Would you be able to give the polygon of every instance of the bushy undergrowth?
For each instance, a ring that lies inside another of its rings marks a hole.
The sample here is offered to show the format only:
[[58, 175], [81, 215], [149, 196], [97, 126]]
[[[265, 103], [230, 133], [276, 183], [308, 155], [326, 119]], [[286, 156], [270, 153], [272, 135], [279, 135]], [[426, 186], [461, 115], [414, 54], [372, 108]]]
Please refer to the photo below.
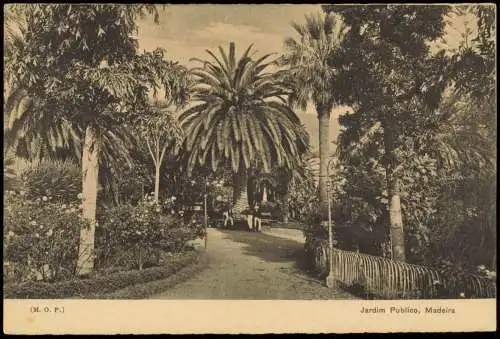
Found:
[[276, 220], [282, 220], [283, 218], [283, 211], [282, 204], [278, 202], [267, 201], [263, 201], [261, 202], [260, 203], [259, 210], [261, 214], [269, 214], [270, 218]]
[[104, 275], [99, 275], [85, 279], [75, 279], [53, 283], [30, 281], [20, 284], [4, 284], [4, 298], [31, 299], [86, 298], [91, 298], [97, 293], [102, 294], [111, 293], [129, 286], [146, 283], [167, 278], [188, 265], [196, 261], [199, 255], [198, 251], [188, 251], [180, 254], [169, 256], [162, 266], [152, 267], [141, 271], [137, 270], [122, 271]]
[[[19, 193], [9, 191], [5, 194], [4, 241], [4, 278], [7, 282], [20, 283], [32, 280], [37, 281], [53, 282], [73, 279], [77, 273], [76, 268], [78, 256], [80, 229], [90, 226], [82, 219], [80, 203], [63, 203], [52, 196], [42, 196], [32, 199], [24, 190]], [[139, 269], [162, 265], [166, 254], [182, 252], [189, 248], [189, 241], [204, 235], [203, 221], [197, 217], [187, 218], [173, 209], [174, 205], [172, 200], [157, 204], [149, 197], [135, 206], [127, 205], [104, 208], [99, 212], [95, 238], [95, 263], [98, 270], [116, 270]]]
[[96, 230], [97, 251], [97, 260], [98, 266], [103, 267], [115, 265], [121, 265], [141, 269], [148, 266], [157, 265], [163, 252], [174, 253], [182, 252], [186, 247], [189, 241], [204, 235], [204, 230], [202, 220], [198, 218], [184, 219], [182, 215], [174, 210], [172, 201], [167, 201], [162, 204], [156, 204], [151, 197], [147, 197], [137, 205], [123, 205], [102, 210], [99, 216], [99, 226]]
[[82, 190], [82, 174], [79, 166], [69, 161], [49, 160], [42, 160], [41, 162], [32, 164], [23, 170], [19, 176], [22, 183], [22, 189], [25, 193], [27, 199], [35, 200], [44, 196], [51, 197], [53, 201], [65, 203], [78, 202], [77, 196]]
[[27, 199], [23, 195], [10, 191], [4, 195], [4, 279], [20, 282], [31, 279], [42, 279], [46, 281], [63, 280], [71, 278], [75, 273], [78, 250], [80, 228], [89, 226], [81, 219], [81, 212], [78, 206], [74, 204], [65, 204], [55, 203], [51, 197], [43, 196], [34, 201]]

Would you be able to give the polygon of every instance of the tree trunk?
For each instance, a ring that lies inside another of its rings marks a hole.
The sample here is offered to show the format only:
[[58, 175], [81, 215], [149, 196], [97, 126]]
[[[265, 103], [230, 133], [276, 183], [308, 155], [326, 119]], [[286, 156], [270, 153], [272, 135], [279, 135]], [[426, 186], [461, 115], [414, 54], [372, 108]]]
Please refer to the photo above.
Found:
[[493, 252], [493, 257], [491, 261], [491, 267], [492, 269], [496, 267], [497, 267], [496, 256], [496, 252], [497, 251]]
[[256, 201], [255, 202], [255, 197], [258, 192], [256, 192], [255, 181], [255, 177], [251, 175], [250, 174], [247, 178], [246, 183], [246, 192], [248, 204], [246, 205], [250, 206], [254, 206]]
[[240, 215], [242, 211], [249, 207], [248, 195], [247, 190], [247, 181], [244, 175], [239, 174], [234, 176], [233, 183], [233, 213], [236, 215]]
[[282, 210], [283, 220], [284, 223], [288, 223], [289, 219], [289, 198], [290, 194], [288, 188], [287, 191], [284, 193], [283, 198]]
[[264, 181], [262, 189], [262, 202], [266, 202], [268, 201], [267, 186], [267, 185]]
[[118, 183], [113, 184], [115, 185], [111, 185], [111, 189], [114, 201], [116, 206], [120, 206], [121, 203], [120, 198], [120, 194], [119, 190], [120, 184]]
[[82, 228], [80, 232], [80, 237], [79, 252], [77, 266], [77, 272], [81, 275], [89, 273], [93, 270], [94, 264], [94, 239], [95, 233], [96, 211], [98, 180], [98, 164], [99, 146], [96, 133], [91, 125], [86, 128], [82, 158], [82, 200], [83, 218], [89, 222], [89, 227]]
[[398, 178], [392, 178], [390, 184], [392, 186], [389, 191], [390, 203], [390, 230], [391, 234], [392, 254], [393, 260], [406, 262], [405, 247], [405, 241], [401, 207]]
[[241, 212], [249, 207], [248, 197], [247, 192], [247, 186], [245, 185], [240, 189], [239, 196], [233, 196], [233, 202], [234, 206], [233, 209], [233, 213], [237, 214], [241, 214]]
[[386, 177], [388, 191], [390, 226], [390, 235], [392, 251], [392, 259], [398, 261], [406, 261], [404, 228], [402, 218], [401, 203], [398, 177], [394, 170], [396, 168], [397, 160], [394, 154], [395, 146], [394, 138], [395, 138], [392, 124], [390, 117], [386, 117], [384, 120], [382, 118], [384, 134], [384, 138]]
[[143, 269], [143, 248], [142, 244], [139, 244], [138, 249], [138, 262], [139, 270], [142, 271]]
[[319, 149], [320, 163], [319, 186], [320, 197], [319, 198], [321, 216], [321, 220], [326, 220], [328, 216], [328, 197], [327, 193], [328, 187], [328, 173], [329, 151], [330, 142], [329, 135], [329, 122], [330, 116], [329, 111], [318, 111], [319, 127]]
[[159, 200], [160, 178], [160, 164], [158, 163], [159, 164], [155, 166], [155, 179], [154, 196], [154, 200], [157, 204]]

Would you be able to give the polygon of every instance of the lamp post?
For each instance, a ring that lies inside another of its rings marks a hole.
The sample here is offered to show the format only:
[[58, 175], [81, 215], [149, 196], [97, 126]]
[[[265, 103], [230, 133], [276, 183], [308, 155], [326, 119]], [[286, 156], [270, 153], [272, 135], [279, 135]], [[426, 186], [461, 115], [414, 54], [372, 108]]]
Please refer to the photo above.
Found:
[[204, 202], [204, 220], [205, 234], [205, 238], [204, 245], [205, 249], [207, 249], [208, 237], [208, 223], [207, 204], [207, 198], [208, 194], [207, 193], [208, 183], [207, 179], [205, 179], [205, 183]]
[[204, 224], [206, 233], [205, 236], [205, 240], [204, 244], [206, 250], [207, 247], [208, 237], [208, 224], [207, 207], [207, 195], [205, 192], [204, 197]]
[[334, 286], [335, 281], [333, 273], [333, 232], [332, 227], [331, 204], [331, 186], [330, 173], [329, 175], [331, 163], [333, 161], [333, 157], [327, 164], [328, 187], [327, 191], [328, 207], [328, 234], [329, 240], [328, 238], [329, 252], [329, 273], [326, 279], [326, 285], [330, 288]]

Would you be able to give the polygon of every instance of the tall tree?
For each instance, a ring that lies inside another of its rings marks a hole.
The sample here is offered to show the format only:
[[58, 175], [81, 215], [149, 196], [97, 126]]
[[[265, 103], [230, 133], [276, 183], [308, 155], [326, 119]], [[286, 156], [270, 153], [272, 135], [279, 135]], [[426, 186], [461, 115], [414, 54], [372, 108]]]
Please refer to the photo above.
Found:
[[287, 51], [282, 62], [290, 67], [287, 77], [294, 85], [294, 91], [290, 98], [292, 102], [305, 110], [310, 100], [314, 104], [319, 122], [319, 145], [320, 167], [319, 181], [320, 203], [322, 217], [324, 221], [328, 214], [328, 202], [327, 198], [328, 174], [327, 164], [331, 155], [329, 149], [330, 142], [329, 132], [330, 114], [335, 104], [339, 102], [337, 75], [338, 71], [334, 62], [336, 55], [340, 53], [341, 43], [345, 33], [345, 27], [338, 15], [318, 13], [314, 15], [306, 15], [305, 24], [292, 23], [292, 25], [298, 35], [298, 39], [288, 38], [284, 41]]
[[186, 134], [186, 148], [188, 152], [187, 169], [190, 174], [197, 164], [210, 164], [215, 172], [220, 164], [228, 163], [232, 169], [235, 192], [234, 198], [239, 198], [241, 189], [246, 192], [246, 180], [250, 170], [259, 160], [265, 172], [269, 172], [273, 163], [279, 166], [291, 167], [308, 146], [308, 136], [295, 113], [288, 107], [286, 95], [290, 92], [274, 73], [267, 71], [272, 64], [266, 61], [271, 55], [265, 55], [256, 59], [251, 52], [251, 44], [238, 61], [235, 55], [235, 44], [231, 41], [228, 53], [219, 47], [220, 57], [207, 49], [207, 53], [212, 57], [211, 61], [198, 60], [204, 66], [191, 70], [197, 81], [192, 98], [197, 104], [184, 112], [180, 118]]
[[[402, 212], [405, 223], [406, 252], [408, 262], [439, 266], [441, 259], [458, 266], [476, 269], [477, 265], [495, 266], [494, 262], [495, 216], [494, 210], [495, 200], [495, 135], [494, 102], [486, 93], [491, 92], [491, 80], [494, 73], [494, 64], [487, 68], [482, 60], [486, 55], [481, 54], [471, 31], [470, 37], [464, 36], [462, 46], [443, 71], [433, 71], [444, 76], [451, 75], [452, 85], [445, 93], [438, 108], [429, 110], [420, 102], [422, 97], [416, 95], [413, 106], [408, 106], [408, 117], [397, 122], [402, 128], [398, 138], [398, 147], [395, 151], [399, 164], [397, 172], [400, 188]], [[384, 182], [385, 172], [381, 162], [384, 153], [383, 140], [384, 131], [379, 121], [366, 111], [355, 106], [354, 113], [342, 115], [339, 120], [343, 127], [339, 139], [338, 148], [340, 161], [344, 168], [341, 172], [344, 182], [337, 190], [340, 199], [339, 210], [333, 213], [339, 222], [351, 224], [345, 233], [360, 229], [366, 229], [351, 235], [360, 243], [359, 250], [380, 255], [380, 248], [369, 249], [365, 245], [368, 238], [370, 243], [383, 241], [389, 230], [383, 208], [388, 201]], [[451, 17], [451, 22], [461, 22]], [[385, 245], [381, 248], [385, 255]], [[367, 232], [365, 225], [370, 225]]]
[[172, 152], [177, 152], [183, 139], [183, 133], [178, 124], [174, 113], [171, 109], [168, 104], [157, 102], [152, 104], [150, 108], [151, 112], [139, 115], [138, 124], [140, 131], [140, 138], [142, 142], [146, 144], [148, 152], [154, 164], [155, 170], [154, 199], [158, 203], [160, 187], [161, 167], [169, 147], [172, 148]]
[[[152, 14], [158, 20], [158, 14], [155, 5], [106, 5], [39, 4], [26, 6], [26, 23], [25, 46], [12, 52], [12, 74], [16, 75], [14, 83], [27, 92], [32, 104], [28, 110], [24, 110], [17, 129], [29, 132], [34, 139], [45, 141], [58, 140], [65, 144], [71, 139], [80, 139], [82, 148], [83, 216], [90, 221], [91, 228], [81, 230], [78, 268], [81, 275], [93, 270], [93, 258], [97, 189], [101, 152], [105, 144], [112, 144], [110, 137], [116, 140], [126, 136], [128, 131], [120, 128], [124, 116], [147, 102], [148, 92], [163, 85], [167, 88], [166, 93], [170, 93], [167, 85], [169, 66], [165, 61], [163, 51], [159, 50], [149, 53], [137, 54], [137, 42], [133, 35], [137, 29], [135, 22], [136, 17]], [[42, 126], [37, 122], [46, 122]], [[20, 135], [13, 132], [14, 137]]]
[[453, 11], [455, 15], [471, 17], [476, 20], [476, 30], [465, 29], [459, 49], [452, 58], [448, 72], [453, 78], [453, 90], [443, 103], [439, 111], [439, 128], [433, 136], [434, 144], [432, 149], [436, 155], [443, 184], [440, 191], [442, 196], [440, 208], [443, 212], [439, 215], [440, 230], [436, 234], [433, 246], [439, 253], [444, 247], [446, 253], [443, 259], [465, 266], [485, 265], [491, 269], [496, 268], [496, 253], [495, 249], [496, 235], [496, 141], [497, 137], [496, 80], [496, 38], [495, 6], [487, 4], [457, 6]]
[[401, 207], [401, 193], [399, 176], [400, 160], [397, 150], [401, 145], [405, 136], [416, 130], [415, 122], [407, 114], [422, 112], [431, 112], [439, 104], [446, 81], [443, 71], [447, 62], [442, 53], [431, 57], [429, 43], [443, 36], [444, 15], [449, 9], [445, 6], [378, 5], [370, 6], [346, 6], [326, 5], [322, 8], [328, 13], [335, 12], [341, 15], [344, 21], [350, 28], [343, 43], [344, 51], [341, 62], [343, 71], [339, 78], [340, 86], [345, 92], [346, 102], [356, 106], [356, 111], [363, 115], [363, 124], [379, 124], [383, 132], [384, 159], [382, 164], [385, 168], [389, 203], [390, 229], [393, 259], [402, 261], [406, 260], [405, 240]]

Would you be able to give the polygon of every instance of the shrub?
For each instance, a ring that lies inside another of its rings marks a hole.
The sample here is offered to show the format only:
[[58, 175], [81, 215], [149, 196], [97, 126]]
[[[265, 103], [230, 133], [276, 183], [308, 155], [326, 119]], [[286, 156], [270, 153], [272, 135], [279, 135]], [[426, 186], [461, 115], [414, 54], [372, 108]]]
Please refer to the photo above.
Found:
[[149, 197], [136, 206], [124, 205], [102, 211], [99, 217], [99, 226], [96, 234], [98, 262], [101, 267], [115, 264], [131, 266], [140, 269], [148, 265], [157, 265], [162, 251], [176, 253], [183, 251], [186, 247], [188, 241], [196, 239], [204, 234], [203, 222], [195, 217], [185, 221], [183, 217], [172, 209], [173, 201], [168, 201], [163, 204], [155, 204]]
[[81, 217], [79, 209], [76, 205], [55, 203], [49, 197], [43, 196], [34, 201], [28, 200], [19, 194], [10, 191], [5, 197], [4, 240], [4, 261], [8, 263], [9, 270], [7, 278], [18, 282], [36, 278], [47, 281], [67, 279], [72, 277], [75, 273], [79, 242], [79, 233], [81, 228], [87, 226]]
[[120, 259], [128, 249], [128, 245], [120, 235], [123, 229], [131, 229], [133, 224], [132, 215], [133, 206], [127, 204], [98, 210], [95, 239], [96, 267], [100, 268], [113, 266], [117, 264]]
[[321, 225], [322, 220], [320, 210], [319, 204], [315, 204], [310, 207], [306, 212], [303, 217], [307, 226], [303, 229], [304, 235], [307, 239], [312, 237], [326, 239], [328, 238], [328, 229], [327, 229]]
[[143, 299], [162, 292], [183, 281], [188, 279], [208, 266], [208, 258], [205, 252], [201, 252], [197, 258], [191, 263], [180, 269], [173, 274], [159, 280], [155, 280], [139, 284], [132, 285], [122, 289], [109, 293], [98, 293], [88, 296], [92, 299]]
[[42, 160], [41, 162], [30, 165], [20, 173], [20, 177], [22, 182], [28, 199], [36, 199], [43, 196], [52, 197], [54, 201], [65, 203], [76, 203], [78, 194], [82, 191], [82, 185], [81, 172], [79, 167], [70, 161], [48, 160]]
[[149, 268], [141, 271], [137, 270], [119, 272], [101, 276], [95, 276], [91, 278], [70, 280], [53, 283], [31, 281], [20, 284], [4, 284], [4, 298], [33, 299], [72, 298], [70, 297], [91, 298], [95, 295], [97, 290], [99, 294], [111, 293], [123, 288], [133, 285], [164, 279], [178, 272], [178, 271], [196, 261], [199, 255], [198, 251], [190, 251], [175, 256], [171, 256], [163, 266]]
[[265, 201], [261, 202], [260, 203], [260, 212], [263, 213], [268, 213], [270, 214], [270, 218], [276, 220], [282, 220], [283, 218], [283, 212], [281, 204], [277, 202]]

